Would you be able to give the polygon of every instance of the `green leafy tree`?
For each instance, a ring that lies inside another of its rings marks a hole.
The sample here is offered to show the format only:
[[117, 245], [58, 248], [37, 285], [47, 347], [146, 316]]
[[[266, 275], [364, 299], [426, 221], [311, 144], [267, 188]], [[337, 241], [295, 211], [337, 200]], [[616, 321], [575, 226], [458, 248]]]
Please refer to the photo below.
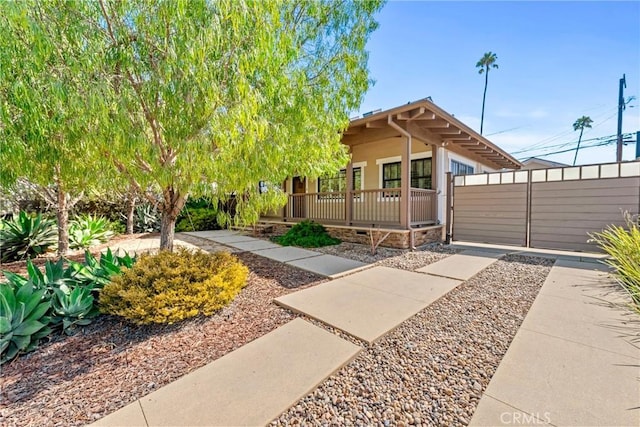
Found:
[[497, 54], [490, 52], [486, 52], [483, 56], [476, 64], [476, 68], [479, 68], [478, 73], [485, 75], [485, 80], [483, 96], [482, 107], [481, 121], [480, 134], [482, 135], [483, 131], [483, 127], [485, 107], [486, 96], [488, 84], [488, 75], [491, 68], [495, 69], [499, 68], [497, 62]]
[[111, 84], [104, 98], [110, 100], [109, 125], [101, 141], [110, 141], [102, 149], [127, 179], [157, 205], [162, 213], [161, 248], [172, 249], [176, 219], [188, 196], [217, 195], [221, 200], [234, 194], [237, 205], [236, 222], [252, 223], [262, 212], [285, 204], [285, 195], [274, 186], [261, 193], [258, 186], [259, 180], [278, 184], [291, 175], [319, 176], [344, 166], [348, 158], [339, 133], [348, 126], [348, 113], [358, 107], [369, 84], [365, 43], [376, 26], [373, 16], [382, 5], [378, 0], [350, 2], [219, 0], [221, 1], [151, 0], [110, 2], [99, 0], [97, 16], [88, 13], [83, 19], [94, 24], [96, 33], [103, 35], [106, 48], [104, 69], [113, 71], [104, 79]]
[[25, 179], [36, 187], [50, 204], [56, 207], [58, 223], [58, 254], [63, 255], [68, 251], [68, 211], [85, 191], [97, 183], [108, 164], [97, 159], [94, 136], [100, 131], [95, 108], [101, 104], [101, 79], [95, 71], [99, 52], [90, 50], [99, 46], [97, 35], [87, 23], [76, 19], [76, 14], [83, 14], [91, 8], [90, 3], [55, 1], [38, 2], [25, 0], [18, 2], [0, 2], [0, 142], [0, 185], [10, 188], [20, 179]]
[[574, 131], [580, 130], [579, 138], [574, 157], [573, 164], [575, 166], [579, 149], [580, 147], [581, 141], [583, 134], [585, 128], [592, 128], [591, 123], [592, 125], [593, 121], [589, 116], [582, 116], [573, 123], [573, 127]]

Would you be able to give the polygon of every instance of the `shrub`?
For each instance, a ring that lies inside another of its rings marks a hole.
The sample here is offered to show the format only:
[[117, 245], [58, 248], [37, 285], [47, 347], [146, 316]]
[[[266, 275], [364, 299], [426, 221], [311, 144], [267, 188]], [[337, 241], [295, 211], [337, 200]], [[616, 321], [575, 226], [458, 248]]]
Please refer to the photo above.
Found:
[[304, 221], [295, 225], [283, 236], [272, 238], [275, 242], [285, 246], [314, 247], [318, 247], [339, 244], [340, 240], [330, 236], [322, 225], [311, 221]]
[[605, 261], [616, 270], [616, 278], [618, 282], [631, 296], [633, 307], [640, 314], [640, 229], [636, 218], [635, 222], [629, 213], [625, 213], [626, 228], [614, 225], [608, 226], [604, 231], [592, 234], [592, 241], [596, 242], [611, 258]]
[[45, 252], [56, 243], [57, 232], [54, 220], [45, 218], [38, 214], [34, 216], [30, 216], [26, 212], [22, 211], [12, 220], [2, 220], [2, 225], [0, 228], [0, 261], [4, 262], [34, 257]]
[[184, 208], [177, 221], [175, 230], [176, 232], [191, 231], [214, 230], [221, 229], [217, 221], [217, 210], [210, 208]]
[[172, 323], [201, 314], [210, 315], [230, 303], [245, 285], [248, 273], [248, 269], [234, 257], [227, 253], [210, 254], [203, 252], [192, 252], [185, 249], [181, 249], [174, 253], [162, 251], [155, 255], [143, 254], [132, 268], [126, 270], [103, 288], [100, 298], [100, 308], [102, 312], [122, 316], [138, 324], [159, 323]]
[[110, 221], [103, 217], [93, 216], [89, 214], [79, 216], [70, 221], [69, 226], [69, 247], [72, 249], [85, 249], [108, 241], [114, 235]]

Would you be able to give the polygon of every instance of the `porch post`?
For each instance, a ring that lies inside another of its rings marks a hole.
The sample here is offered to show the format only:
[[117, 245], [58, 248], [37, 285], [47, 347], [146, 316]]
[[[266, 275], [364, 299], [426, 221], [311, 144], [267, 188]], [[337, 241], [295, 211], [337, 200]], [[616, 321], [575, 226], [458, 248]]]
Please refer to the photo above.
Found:
[[439, 161], [439, 155], [438, 150], [436, 145], [431, 144], [430, 146], [432, 155], [431, 162], [431, 178], [432, 182], [431, 185], [431, 189], [437, 191], [433, 196], [434, 200], [431, 207], [431, 214], [433, 218], [436, 222], [438, 221], [439, 203], [439, 197], [438, 192], [440, 183], [439, 182], [439, 173], [440, 173], [438, 161]]
[[410, 192], [411, 184], [411, 147], [412, 143], [410, 133], [405, 138], [404, 151], [401, 158], [401, 190], [400, 221], [401, 226], [405, 229], [409, 229], [411, 224], [411, 196]]
[[411, 133], [394, 122], [391, 115], [388, 115], [387, 120], [388, 124], [406, 138], [403, 153], [401, 157], [401, 183], [400, 206], [400, 226], [405, 229], [410, 229], [411, 225], [411, 196], [410, 192], [411, 184], [411, 145], [412, 141]]
[[353, 193], [353, 188], [354, 184], [353, 177], [353, 167], [352, 158], [347, 165], [346, 170], [346, 178], [345, 201], [345, 224], [349, 226], [352, 222]]

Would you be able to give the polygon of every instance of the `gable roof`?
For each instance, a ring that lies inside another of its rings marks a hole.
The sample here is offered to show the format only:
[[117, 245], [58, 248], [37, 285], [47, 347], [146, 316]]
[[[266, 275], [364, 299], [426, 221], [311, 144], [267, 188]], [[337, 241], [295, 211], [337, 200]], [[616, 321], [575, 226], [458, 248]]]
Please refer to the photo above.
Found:
[[428, 144], [440, 146], [446, 146], [447, 150], [453, 151], [497, 169], [518, 169], [523, 166], [519, 161], [484, 137], [476, 132], [456, 118], [439, 107], [428, 98], [420, 100], [387, 110], [372, 113], [361, 118], [356, 118], [351, 121], [349, 127], [343, 134], [343, 143], [350, 145], [357, 145], [383, 139], [402, 136], [401, 132], [388, 125], [392, 121], [413, 136], [411, 137]]
[[545, 165], [549, 167], [562, 167], [569, 166], [568, 164], [552, 161], [536, 157], [531, 157], [521, 162], [525, 166], [532, 163], [539, 163]]

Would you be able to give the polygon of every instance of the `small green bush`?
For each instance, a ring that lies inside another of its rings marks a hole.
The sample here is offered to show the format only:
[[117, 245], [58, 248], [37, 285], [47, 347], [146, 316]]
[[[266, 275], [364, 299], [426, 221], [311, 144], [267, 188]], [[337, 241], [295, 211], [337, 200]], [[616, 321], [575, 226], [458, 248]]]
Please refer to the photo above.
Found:
[[173, 253], [164, 251], [154, 255], [143, 255], [132, 268], [126, 270], [103, 288], [100, 297], [100, 308], [102, 312], [122, 316], [138, 324], [161, 323], [173, 323], [202, 314], [210, 315], [230, 303], [245, 285], [249, 269], [229, 253], [219, 253], [211, 254], [181, 249]]
[[614, 225], [610, 225], [603, 232], [591, 234], [592, 240], [600, 246], [611, 258], [605, 262], [615, 269], [616, 279], [623, 288], [627, 290], [631, 297], [634, 310], [640, 314], [640, 230], [637, 219], [634, 221], [630, 214], [626, 213], [625, 216], [626, 228]]
[[217, 221], [217, 210], [204, 207], [206, 208], [185, 208], [182, 212], [177, 221], [175, 230], [176, 232], [193, 231], [214, 230], [221, 229]]
[[309, 248], [326, 246], [340, 244], [340, 240], [332, 237], [328, 234], [324, 226], [321, 225], [312, 221], [303, 221], [292, 227], [285, 235], [273, 238], [274, 241], [284, 246], [296, 246]]

